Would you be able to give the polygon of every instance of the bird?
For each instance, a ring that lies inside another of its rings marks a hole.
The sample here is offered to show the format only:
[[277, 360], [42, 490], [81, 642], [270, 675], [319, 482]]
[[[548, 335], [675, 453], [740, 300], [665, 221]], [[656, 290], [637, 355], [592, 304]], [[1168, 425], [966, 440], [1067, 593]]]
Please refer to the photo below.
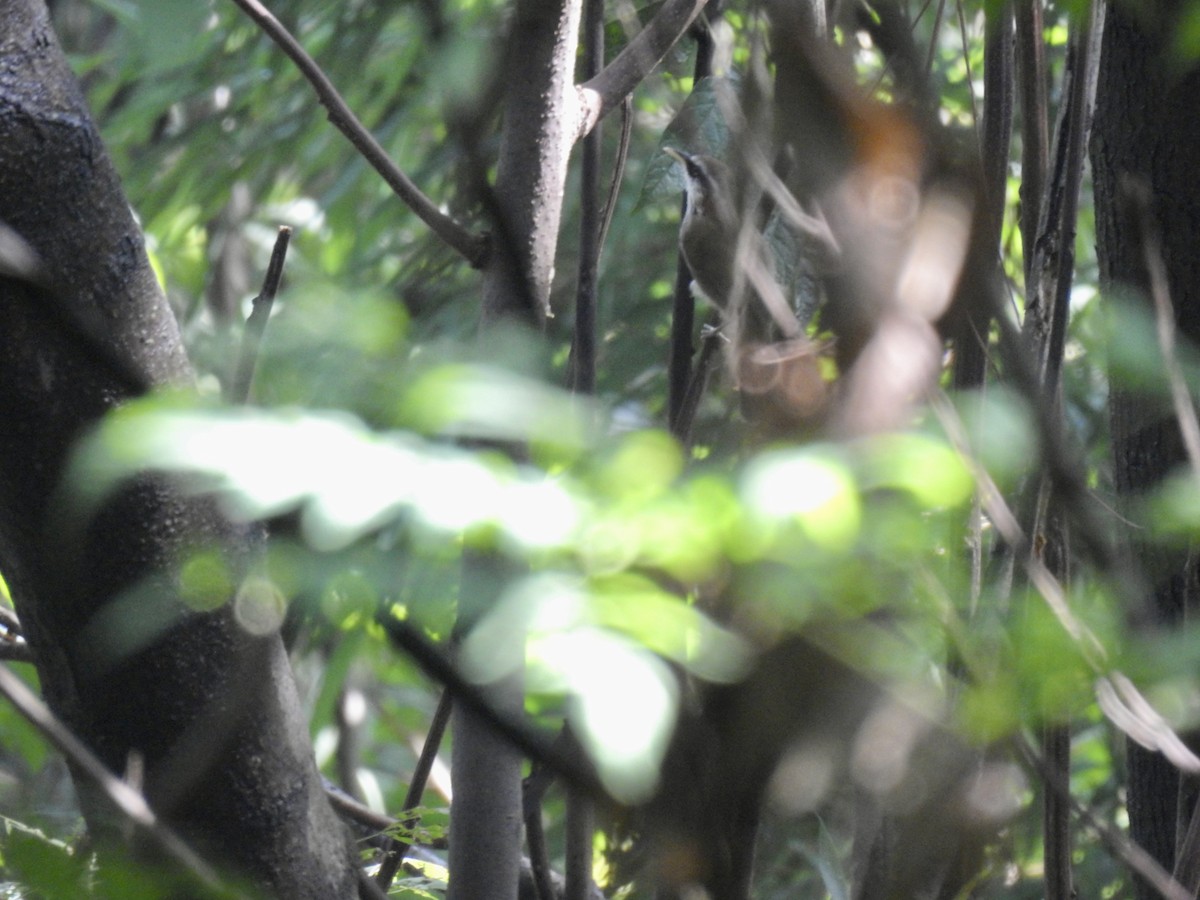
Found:
[[783, 408], [786, 418], [809, 417], [825, 403], [825, 389], [815, 345], [806, 335], [775, 277], [772, 255], [763, 236], [753, 227], [743, 228], [734, 180], [727, 164], [713, 157], [667, 147], [663, 150], [683, 167], [686, 187], [686, 204], [679, 235], [679, 247], [693, 278], [693, 293], [699, 294], [721, 312], [720, 334], [725, 340], [725, 355], [735, 388], [741, 391], [744, 409], [751, 394]]
[[732, 292], [737, 255], [739, 221], [734, 201], [731, 172], [724, 163], [713, 157], [687, 153], [668, 146], [664, 151], [684, 167], [686, 188], [686, 205], [680, 230], [680, 248], [692, 276], [696, 289], [711, 303], [727, 314]]

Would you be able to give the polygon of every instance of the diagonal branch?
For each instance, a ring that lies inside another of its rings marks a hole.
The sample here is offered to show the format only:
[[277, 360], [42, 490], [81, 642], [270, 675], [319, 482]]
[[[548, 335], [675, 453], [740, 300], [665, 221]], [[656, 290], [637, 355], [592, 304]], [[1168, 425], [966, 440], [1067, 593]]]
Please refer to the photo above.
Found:
[[433, 680], [440, 682], [452, 695], [455, 702], [468, 708], [485, 721], [531, 760], [539, 761], [573, 787], [587, 794], [599, 803], [612, 804], [612, 799], [590, 765], [563, 752], [549, 735], [493, 706], [485, 692], [465, 677], [439, 647], [427, 638], [411, 623], [383, 613], [376, 619], [393, 645], [407, 655]]
[[1147, 881], [1167, 900], [1192, 900], [1193, 896], [1143, 848], [1120, 830], [1114, 827], [1073, 796], [1069, 783], [1040, 756], [1024, 737], [1019, 736], [1013, 739], [1013, 746], [1019, 759], [1040, 775], [1047, 787], [1069, 805], [1077, 817], [1096, 832], [1101, 841], [1115, 857]]
[[474, 268], [482, 268], [486, 262], [490, 243], [486, 236], [473, 234], [438, 208], [394, 163], [380, 144], [355, 115], [321, 68], [282, 24], [257, 0], [233, 0], [293, 61], [315, 90], [322, 105], [326, 107], [331, 123], [346, 136], [363, 157], [380, 175], [406, 205], [441, 238]]
[[292, 230], [289, 226], [280, 226], [261, 291], [252, 301], [252, 310], [246, 322], [241, 349], [233, 379], [229, 389], [228, 399], [233, 403], [243, 405], [247, 403], [264, 334], [282, 278], [283, 267]]
[[[30, 724], [80, 772], [97, 786], [116, 810], [129, 822], [138, 827], [164, 855], [178, 864], [201, 884], [219, 891], [228, 890], [212, 867], [202, 859], [169, 827], [154, 814], [142, 794], [113, 774], [95, 754], [67, 728], [33, 692], [6, 666], [0, 665], [0, 692], [26, 721]], [[233, 893], [226, 896], [242, 897], [241, 893]]]
[[[581, 111], [579, 136], [585, 135], [606, 115], [619, 105], [650, 73], [687, 30], [706, 4], [708, 0], [667, 0], [650, 22], [609, 65], [578, 88]], [[240, 3], [256, 0], [234, 0]]]
[[1133, 214], [1142, 247], [1154, 311], [1157, 337], [1165, 371], [1185, 450], [1193, 472], [1200, 476], [1200, 426], [1181, 363], [1176, 352], [1177, 327], [1174, 316], [1174, 307], [1168, 285], [1168, 274], [1162, 250], [1162, 241], [1153, 218], [1149, 184], [1128, 175], [1123, 181], [1122, 188]]

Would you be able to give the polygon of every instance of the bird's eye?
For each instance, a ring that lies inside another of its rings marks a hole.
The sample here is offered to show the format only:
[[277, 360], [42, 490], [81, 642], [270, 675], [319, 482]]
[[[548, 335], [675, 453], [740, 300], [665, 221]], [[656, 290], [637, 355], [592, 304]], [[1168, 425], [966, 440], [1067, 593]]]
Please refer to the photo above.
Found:
[[694, 161], [690, 159], [686, 161], [686, 167], [688, 176], [699, 181], [703, 178], [703, 171], [699, 165]]

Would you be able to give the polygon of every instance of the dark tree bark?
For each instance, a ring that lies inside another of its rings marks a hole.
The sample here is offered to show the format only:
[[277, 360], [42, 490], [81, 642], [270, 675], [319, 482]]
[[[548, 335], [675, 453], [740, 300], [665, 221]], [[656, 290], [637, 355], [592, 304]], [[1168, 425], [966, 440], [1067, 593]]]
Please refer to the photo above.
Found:
[[[1141, 4], [1135, 17], [1124, 4], [1113, 4], [1106, 18], [1092, 147], [1098, 247], [1102, 283], [1106, 287], [1130, 286], [1147, 299], [1148, 289], [1145, 256], [1133, 219], [1124, 210], [1123, 185], [1130, 177], [1149, 187], [1152, 218], [1162, 240], [1162, 252], [1182, 341], [1200, 339], [1200, 257], [1194, 244], [1200, 229], [1200, 121], [1195, 114], [1195, 98], [1200, 88], [1200, 73], [1172, 67], [1169, 53], [1178, 3]], [[1111, 389], [1110, 409], [1116, 488], [1123, 497], [1132, 498], [1152, 487], [1185, 458], [1177, 424], [1169, 401], [1146, 396], [1115, 381]], [[1180, 784], [1178, 772], [1161, 755], [1128, 745], [1128, 809], [1132, 837], [1169, 871], [1175, 868], [1176, 810]], [[1133, 613], [1144, 627], [1175, 625], [1195, 601], [1194, 580], [1187, 554], [1150, 547], [1133, 535], [1130, 542], [1149, 585], [1146, 605]], [[1138, 898], [1158, 896], [1147, 884], [1138, 883]]]
[[[122, 772], [134, 751], [146, 759], [145, 793], [154, 810], [201, 852], [278, 897], [336, 898], [355, 895], [356, 870], [347, 840], [321, 790], [286, 655], [277, 634], [252, 636], [238, 624], [230, 603], [215, 612], [195, 613], [183, 603], [172, 567], [193, 547], [217, 547], [244, 570], [258, 537], [223, 520], [211, 503], [184, 498], [162, 480], [145, 480], [124, 492], [89, 522], [72, 522], [62, 480], [72, 447], [102, 415], [148, 386], [187, 382], [191, 376], [178, 328], [148, 266], [141, 234], [39, 0], [0, 0], [0, 217], [41, 259], [40, 277], [0, 277], [0, 562], [34, 651], [44, 694], [56, 713], [115, 771]], [[99, 847], [114, 846], [122, 829], [84, 779], [76, 779], [84, 812]], [[148, 625], [157, 627], [142, 644], [119, 646]]]

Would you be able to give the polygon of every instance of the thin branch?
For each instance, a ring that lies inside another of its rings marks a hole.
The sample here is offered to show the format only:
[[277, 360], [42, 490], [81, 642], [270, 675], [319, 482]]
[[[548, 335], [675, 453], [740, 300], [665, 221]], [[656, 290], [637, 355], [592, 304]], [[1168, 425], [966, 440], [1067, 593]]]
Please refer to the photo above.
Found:
[[[691, 292], [692, 275], [681, 248], [677, 255], [676, 279], [673, 294], [671, 327], [667, 361], [668, 373], [667, 424], [672, 434], [681, 439], [688, 433], [695, 410], [694, 403], [689, 413], [687, 401], [693, 378], [692, 359], [694, 352], [695, 301]], [[693, 85], [710, 75], [714, 49], [712, 32], [707, 23], [702, 23], [692, 32], [696, 45], [696, 54], [693, 71]], [[686, 194], [680, 204], [681, 222], [686, 214]]]
[[30, 663], [34, 662], [32, 651], [27, 642], [22, 638], [14, 639], [0, 639], [0, 661]]
[[261, 291], [253, 300], [251, 312], [245, 324], [242, 343], [234, 377], [228, 391], [229, 402], [236, 404], [245, 404], [248, 400], [262, 341], [280, 283], [292, 229], [287, 226], [280, 226]]
[[[1094, 108], [1100, 37], [1103, 27], [1105, 9], [1103, 0], [1090, 0], [1077, 30], [1069, 99], [1070, 115], [1060, 139], [1066, 141], [1060, 215], [1055, 221], [1047, 220], [1046, 227], [1054, 229], [1051, 250], [1056, 249], [1051, 309], [1042, 313], [1048, 316], [1049, 324], [1042, 353], [1043, 384], [1050, 397], [1057, 391], [1065, 342], [1073, 271], [1078, 202], [1082, 177], [1083, 161]], [[1043, 246], [1043, 238], [1039, 236], [1038, 247]]]
[[962, 43], [963, 55], [966, 74], [966, 82], [971, 103], [972, 117], [972, 123], [977, 127], [980, 119], [977, 107], [977, 100], [974, 88], [974, 81], [970, 58], [966, 21], [962, 0], [958, 0], [956, 5], [959, 24], [960, 39]]
[[1163, 358], [1163, 363], [1184, 445], [1193, 472], [1200, 476], [1200, 426], [1181, 365], [1176, 354], [1176, 325], [1160, 237], [1152, 216], [1149, 185], [1127, 176], [1122, 185], [1123, 192], [1130, 202], [1139, 231], [1155, 314], [1157, 338]]
[[[594, 894], [594, 884], [592, 878], [593, 862], [593, 844], [595, 832], [595, 819], [593, 806], [589, 798], [568, 787], [566, 801], [566, 826], [564, 862], [566, 882], [563, 900], [586, 900]], [[574, 755], [582, 757], [584, 752], [568, 726], [566, 730], [566, 737]]]
[[633, 121], [633, 110], [632, 97], [627, 96], [622, 103], [621, 118], [621, 128], [612, 177], [605, 206], [599, 241], [599, 252], [602, 253], [606, 242], [609, 229], [614, 215], [620, 187], [623, 180], [631, 142]]
[[572, 757], [554, 745], [553, 739], [544, 732], [495, 709], [487, 700], [485, 691], [465, 678], [443, 652], [411, 623], [383, 613], [377, 620], [393, 644], [412, 658], [429, 677], [443, 684], [453, 695], [455, 700], [478, 715], [528, 757], [544, 763], [560, 777], [597, 800], [611, 804], [611, 798], [590, 766]]
[[[621, 53], [603, 70], [578, 87], [580, 110], [580, 136], [587, 134], [600, 120], [620, 104], [650, 73], [674, 45], [686, 32], [706, 4], [708, 0], [666, 0], [650, 23], [629, 42]], [[253, 2], [253, 0], [235, 0], [235, 2]]]
[[[1043, 827], [1043, 863], [1046, 900], [1070, 900], [1073, 896], [1071, 807], [1061, 793], [1046, 786], [1042, 805]], [[1069, 777], [1071, 762], [1071, 734], [1070, 725], [1049, 725], [1042, 730], [1041, 738], [1046, 771], [1056, 773], [1057, 778], [1065, 783]]]
[[551, 878], [551, 873], [548, 849], [546, 842], [540, 802], [526, 804], [525, 817], [526, 836], [535, 889], [540, 900], [554, 900], [555, 893]]
[[1039, 211], [1047, 173], [1049, 151], [1046, 71], [1041, 0], [1015, 3], [1017, 60], [1020, 86], [1022, 122], [1021, 234], [1027, 286], [1034, 257], [1033, 247], [1037, 238]]
[[324, 782], [324, 789], [325, 795], [333, 809], [346, 819], [357, 822], [366, 827], [381, 832], [394, 827], [398, 824], [398, 820], [372, 809], [349, 795], [339, 787], [329, 782]]
[[243, 897], [242, 893], [233, 893], [211, 866], [194, 852], [171, 828], [158, 819], [142, 795], [111, 772], [99, 758], [95, 756], [7, 666], [0, 665], [0, 692], [27, 721], [81, 773], [96, 786], [122, 816], [142, 831], [160, 851], [207, 887], [224, 892], [231, 897]]
[[933, 63], [937, 47], [938, 36], [944, 16], [945, 4], [945, 0], [938, 0], [934, 18], [931, 30], [931, 36], [927, 56], [925, 63], [925, 73], [926, 79], [929, 79], [932, 73]]
[[721, 343], [726, 340], [717, 329], [720, 314], [715, 314], [709, 318], [709, 331], [703, 337], [700, 351], [685, 390], [677, 418], [671, 422], [671, 433], [686, 446], [691, 446], [691, 433], [699, 403], [706, 387]]
[[[410, 815], [413, 810], [421, 804], [423, 794], [446, 731], [452, 707], [452, 695], [448, 689], [443, 689], [419, 757], [415, 766], [404, 803], [401, 819], [405, 828], [411, 829], [414, 823]], [[411, 845], [411, 841], [391, 839], [376, 877], [377, 884], [386, 894]]]
[[940, 392], [931, 397], [931, 406], [952, 444], [958, 451], [965, 464], [971, 469], [978, 485], [981, 504], [999, 535], [1023, 563], [1029, 582], [1042, 597], [1065, 631], [1076, 643], [1083, 657], [1099, 675], [1106, 670], [1107, 651], [1091, 629], [1070, 610], [1062, 586], [1032, 549], [1032, 544], [1017, 517], [988, 473], [977, 463], [969, 445], [965, 428], [949, 400]]
[[[592, 394], [595, 390], [596, 366], [596, 308], [601, 241], [604, 230], [604, 217], [600, 199], [601, 181], [602, 132], [598, 123], [583, 140], [580, 190], [581, 194], [580, 238], [574, 332], [571, 359], [572, 390], [579, 393]], [[604, 13], [602, 0], [587, 0], [584, 5], [583, 39], [584, 69], [586, 77], [594, 77], [602, 69], [604, 54]]]
[[365, 870], [359, 868], [358, 873], [359, 900], [387, 900], [387, 894], [373, 881]]
[[1028, 766], [1038, 773], [1049, 790], [1056, 793], [1088, 827], [1092, 828], [1111, 852], [1134, 872], [1146, 880], [1167, 900], [1195, 900], [1194, 895], [1177, 882], [1147, 851], [1120, 831], [1102, 819], [1072, 795], [1069, 784], [1061, 778], [1023, 737], [1016, 737], [1014, 743], [1018, 754]]
[[[1072, 853], [1070, 820], [1071, 806], [1060, 792], [1047, 786], [1044, 792], [1043, 807], [1043, 861], [1046, 900], [1072, 900]], [[1042, 732], [1043, 764], [1047, 772], [1055, 773], [1056, 783], [1069, 783], [1071, 756], [1071, 733], [1069, 725], [1049, 725]]]
[[331, 123], [346, 136], [363, 157], [387, 183], [401, 200], [436, 234], [475, 268], [482, 268], [488, 259], [489, 241], [486, 236], [473, 234], [438, 208], [392, 161], [385, 150], [355, 115], [321, 68], [282, 24], [257, 0], [233, 0], [293, 61], [313, 87], [322, 105], [326, 107]]
[[[325, 787], [326, 797], [335, 810], [344, 818], [375, 830], [382, 832], [395, 827], [398, 821], [384, 814], [379, 813], [352, 798], [334, 785], [326, 783]], [[532, 866], [528, 857], [522, 856], [520, 862], [522, 885], [532, 883]], [[555, 884], [554, 898], [565, 897], [557, 882], [561, 881], [561, 876], [552, 872], [551, 877]], [[603, 895], [594, 885], [586, 900], [604, 900]], [[421, 857], [444, 865], [444, 861], [432, 853], [421, 853]], [[377, 891], [379, 886], [373, 885]]]
[[[1188, 774], [1200, 774], [1200, 760], [1170, 725], [1150, 704], [1125, 675], [1110, 666], [1107, 651], [1096, 635], [1070, 608], [1063, 585], [1034, 550], [1032, 542], [997, 487], [972, 453], [962, 421], [944, 394], [934, 394], [931, 399], [931, 407], [953, 445], [977, 482], [982, 505], [998, 534], [1013, 551], [1015, 558], [1022, 560], [1024, 571], [1030, 585], [1042, 598], [1063, 629], [1076, 645], [1082, 658], [1096, 677], [1095, 692], [1098, 706], [1112, 724], [1137, 743], [1150, 750], [1160, 752], [1176, 767]], [[1127, 585], [1113, 577], [1114, 565], [1110, 557], [1102, 566], [1118, 586]], [[1056, 467], [1047, 465], [1048, 472], [1053, 473]], [[1053, 483], [1053, 474], [1046, 476]]]
[[1200, 891], [1200, 804], [1193, 807], [1183, 840], [1179, 844], [1175, 856], [1175, 866], [1172, 876], [1194, 895]]
[[15, 611], [0, 603], [0, 660], [27, 663], [33, 662], [32, 651], [24, 637], [19, 619]]

